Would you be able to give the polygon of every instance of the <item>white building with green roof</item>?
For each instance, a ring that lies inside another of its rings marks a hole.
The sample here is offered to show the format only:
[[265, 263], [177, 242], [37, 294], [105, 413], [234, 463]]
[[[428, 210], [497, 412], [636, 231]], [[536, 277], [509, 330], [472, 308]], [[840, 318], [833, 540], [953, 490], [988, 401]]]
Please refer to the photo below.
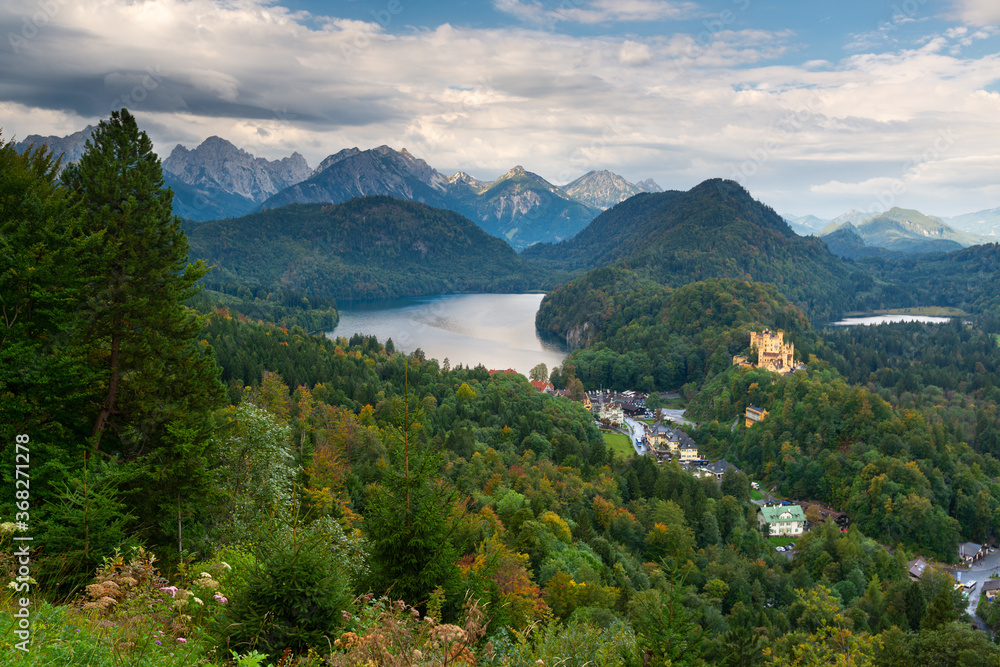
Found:
[[797, 505], [785, 505], [770, 507], [760, 507], [758, 515], [758, 525], [762, 531], [765, 525], [769, 526], [768, 536], [797, 536], [802, 535], [805, 529], [805, 516], [801, 507]]

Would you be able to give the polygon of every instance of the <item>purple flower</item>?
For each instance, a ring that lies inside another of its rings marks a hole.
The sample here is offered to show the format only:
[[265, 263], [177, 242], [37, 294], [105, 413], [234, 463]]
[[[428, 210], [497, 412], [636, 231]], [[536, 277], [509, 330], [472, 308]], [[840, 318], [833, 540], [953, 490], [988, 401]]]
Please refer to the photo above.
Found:
[[180, 643], [186, 643], [187, 640], [185, 638], [179, 637], [176, 641]]
[[74, 630], [76, 631], [74, 632], [78, 632], [82, 631], [78, 628]]
[[171, 597], [175, 597], [175, 593], [177, 592], [178, 588], [175, 586], [170, 586], [166, 587], [161, 587], [160, 590], [162, 591], [169, 592], [171, 596]]
[[161, 645], [161, 641], [159, 640], [155, 640], [155, 644], [160, 645]]
[[222, 595], [218, 593], [213, 595], [213, 598], [220, 602], [222, 604], [226, 604], [228, 601], [228, 599]]

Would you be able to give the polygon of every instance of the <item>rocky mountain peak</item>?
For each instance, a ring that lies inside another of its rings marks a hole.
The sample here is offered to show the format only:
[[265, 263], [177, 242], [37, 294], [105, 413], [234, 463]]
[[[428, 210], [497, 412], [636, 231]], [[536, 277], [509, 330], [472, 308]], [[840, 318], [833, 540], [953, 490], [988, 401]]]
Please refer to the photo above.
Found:
[[33, 146], [37, 148], [43, 145], [47, 146], [48, 150], [57, 156], [62, 156], [62, 167], [81, 158], [86, 143], [96, 126], [90, 124], [84, 129], [64, 137], [54, 136], [44, 136], [35, 134], [29, 135], [23, 140], [15, 144], [14, 150], [21, 153]]
[[651, 177], [646, 179], [635, 184], [643, 191], [647, 192], [656, 193], [663, 192], [663, 188], [656, 183]]
[[563, 192], [569, 196], [601, 209], [605, 210], [639, 193], [642, 189], [616, 174], [607, 170], [592, 170], [562, 188]]
[[522, 165], [516, 165], [505, 174], [497, 180], [500, 180], [518, 177], [523, 177], [529, 175]]
[[288, 157], [273, 161], [260, 157], [256, 157], [221, 137], [211, 136], [192, 150], [178, 144], [163, 162], [163, 169], [181, 183], [210, 191], [217, 191], [246, 198], [254, 202], [262, 202], [268, 197], [289, 186], [302, 181], [310, 175], [310, 169], [304, 158], [297, 152]]

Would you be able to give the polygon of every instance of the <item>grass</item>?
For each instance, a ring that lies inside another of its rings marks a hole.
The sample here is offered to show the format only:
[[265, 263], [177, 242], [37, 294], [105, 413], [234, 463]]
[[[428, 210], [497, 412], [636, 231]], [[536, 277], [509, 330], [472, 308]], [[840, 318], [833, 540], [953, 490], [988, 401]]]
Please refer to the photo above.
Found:
[[620, 433], [603, 432], [605, 443], [609, 449], [617, 455], [627, 456], [635, 454], [635, 450], [629, 437]]
[[772, 549], [775, 547], [779, 546], [786, 547], [789, 543], [798, 541], [802, 536], [797, 536], [795, 537], [768, 537], [768, 543]]
[[752, 489], [750, 492], [751, 500], [763, 500], [764, 496], [762, 492]]
[[31, 634], [28, 654], [17, 650], [13, 646], [21, 640], [13, 636], [14, 619], [9, 609], [0, 610], [0, 625], [8, 629], [6, 633], [0, 633], [0, 648], [15, 664], [29, 664], [89, 667], [117, 667], [125, 665], [136, 667], [180, 667], [209, 664], [202, 642], [193, 636], [185, 643], [179, 643], [171, 634], [163, 632], [163, 625], [140, 613], [111, 617], [97, 613], [85, 613], [72, 606], [56, 606], [43, 602], [31, 606]]
[[947, 307], [931, 306], [929, 307], [916, 307], [878, 310], [874, 311], [879, 314], [900, 315], [917, 315], [932, 316], [951, 317], [968, 315], [967, 313], [957, 308]]

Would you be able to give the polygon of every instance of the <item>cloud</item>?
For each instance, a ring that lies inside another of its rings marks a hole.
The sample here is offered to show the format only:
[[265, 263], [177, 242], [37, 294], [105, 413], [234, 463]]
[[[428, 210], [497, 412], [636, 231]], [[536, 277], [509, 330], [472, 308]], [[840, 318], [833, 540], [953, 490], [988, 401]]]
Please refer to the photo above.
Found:
[[959, 18], [967, 24], [975, 26], [984, 26], [1000, 24], [1000, 4], [993, 0], [953, 0], [953, 5]]
[[553, 29], [556, 24], [561, 22], [587, 24], [597, 24], [611, 22], [642, 22], [685, 19], [699, 15], [700, 11], [697, 5], [691, 2], [670, 2], [661, 0], [565, 0], [555, 7], [550, 8], [538, 0], [494, 0], [494, 7], [499, 11], [513, 16], [519, 20], [532, 26]]
[[[378, 23], [297, 14], [270, 2], [246, 0], [96, 0], [91, 3], [64, 3], [16, 52], [0, 48], [0, 115], [5, 139], [34, 133], [66, 135], [109, 115], [112, 105], [126, 102], [164, 155], [178, 142], [191, 147], [216, 134], [257, 155], [274, 158], [299, 150], [313, 165], [343, 147], [402, 146], [442, 170], [461, 169], [481, 178], [493, 178], [518, 163], [556, 182], [565, 183], [592, 169], [608, 168], [636, 181], [651, 176], [667, 188], [688, 188], [707, 178], [738, 176], [754, 195], [776, 208], [829, 215], [864, 206], [885, 182], [901, 179], [909, 185], [899, 204], [944, 216], [994, 206], [996, 163], [986, 148], [1000, 144], [999, 54], [963, 55], [952, 48], [996, 33], [979, 27], [935, 33], [918, 46], [793, 65], [788, 59], [800, 39], [790, 30], [724, 30], [709, 34], [572, 36], [528, 27], [478, 28], [448, 25], [388, 30]], [[655, 2], [587, 3], [575, 8], [612, 17], [662, 15], [682, 5]], [[950, 126], [955, 134], [953, 146], [917, 173], [906, 172], [905, 164], [924, 151]], [[24, 13], [37, 5], [0, 0], [0, 35], [20, 34]], [[544, 17], [544, 5], [521, 0], [509, 7]], [[413, 21], [404, 2], [398, 26]], [[971, 184], [963, 197], [961, 181]]]
[[628, 66], [638, 66], [648, 64], [652, 58], [652, 54], [649, 45], [632, 41], [627, 39], [622, 45], [618, 54], [618, 60], [620, 64]]

